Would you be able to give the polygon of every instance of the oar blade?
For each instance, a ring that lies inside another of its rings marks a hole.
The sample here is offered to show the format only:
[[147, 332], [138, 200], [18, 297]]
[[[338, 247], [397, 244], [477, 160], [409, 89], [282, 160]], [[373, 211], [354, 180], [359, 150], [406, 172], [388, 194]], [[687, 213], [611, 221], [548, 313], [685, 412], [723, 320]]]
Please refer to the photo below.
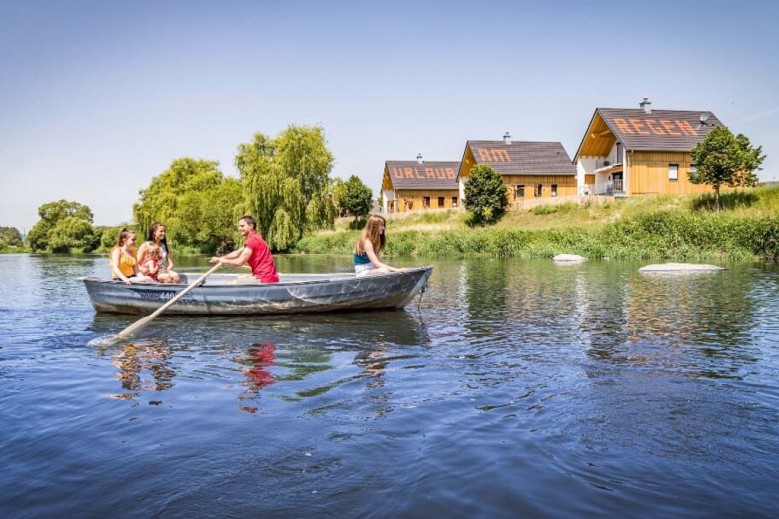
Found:
[[132, 336], [147, 325], [152, 319], [153, 321], [153, 316], [147, 316], [139, 320], [127, 327], [116, 335], [116, 338], [119, 340], [125, 339]]

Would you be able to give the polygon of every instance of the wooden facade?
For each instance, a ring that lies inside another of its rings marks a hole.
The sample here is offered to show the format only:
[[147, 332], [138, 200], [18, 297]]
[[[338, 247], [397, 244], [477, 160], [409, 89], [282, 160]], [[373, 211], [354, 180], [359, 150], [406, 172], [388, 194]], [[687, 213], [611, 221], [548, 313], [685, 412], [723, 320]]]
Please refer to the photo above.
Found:
[[509, 190], [509, 201], [512, 202], [522, 199], [546, 198], [553, 197], [572, 196], [577, 194], [576, 177], [569, 175], [547, 175], [543, 176], [523, 175], [508, 175], [503, 177], [504, 182]]
[[386, 213], [399, 213], [412, 211], [446, 209], [458, 208], [460, 204], [460, 196], [456, 180], [459, 162], [447, 161], [428, 161], [424, 162], [420, 160], [416, 161], [386, 161], [382, 184], [382, 191], [384, 202], [382, 210]]
[[457, 190], [398, 190], [396, 193], [397, 198], [393, 200], [388, 201], [386, 212], [392, 213], [433, 209], [450, 209], [459, 207], [459, 198]]
[[509, 209], [518, 209], [526, 207], [523, 201], [548, 199], [573, 196], [577, 194], [576, 171], [567, 153], [559, 142], [513, 142], [507, 134], [503, 141], [467, 141], [458, 175], [461, 193], [464, 194], [464, 186], [473, 167], [479, 164], [486, 164], [500, 174], [508, 191]]
[[[626, 187], [627, 196], [653, 194], [678, 194], [711, 192], [711, 186], [706, 184], [693, 184], [689, 182], [688, 176], [691, 166], [691, 154], [679, 152], [627, 152], [627, 167], [631, 172]], [[671, 178], [675, 169], [676, 180]]]

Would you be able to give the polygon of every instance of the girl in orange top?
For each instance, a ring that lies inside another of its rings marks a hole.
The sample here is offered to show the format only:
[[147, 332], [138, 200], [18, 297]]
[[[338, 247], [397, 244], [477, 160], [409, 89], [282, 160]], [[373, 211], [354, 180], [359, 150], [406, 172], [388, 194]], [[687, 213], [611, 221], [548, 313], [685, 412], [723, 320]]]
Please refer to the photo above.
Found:
[[112, 273], [112, 279], [119, 279], [126, 284], [130, 284], [134, 282], [153, 282], [152, 279], [140, 273], [132, 246], [136, 243], [137, 237], [136, 233], [125, 228], [123, 228], [120, 232], [117, 244], [112, 250], [110, 254], [110, 262]]

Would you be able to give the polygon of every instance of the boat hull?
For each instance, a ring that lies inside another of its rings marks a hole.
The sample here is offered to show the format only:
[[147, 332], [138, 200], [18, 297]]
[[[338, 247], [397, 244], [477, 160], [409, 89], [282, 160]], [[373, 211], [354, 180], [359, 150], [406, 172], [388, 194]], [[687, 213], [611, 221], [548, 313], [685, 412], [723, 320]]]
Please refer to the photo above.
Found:
[[[388, 309], [401, 309], [423, 290], [432, 271], [432, 266], [411, 269], [401, 272], [357, 277], [353, 274], [282, 274], [280, 283], [242, 285], [230, 284], [237, 276], [228, 274], [215, 274], [209, 277], [203, 285], [195, 288], [166, 310], [165, 314], [176, 315], [264, 315]], [[195, 281], [199, 275], [183, 275], [182, 284], [136, 284], [128, 285], [118, 281], [108, 281], [92, 277], [82, 278], [92, 305], [96, 312], [131, 314], [150, 314], [187, 287], [188, 283]]]

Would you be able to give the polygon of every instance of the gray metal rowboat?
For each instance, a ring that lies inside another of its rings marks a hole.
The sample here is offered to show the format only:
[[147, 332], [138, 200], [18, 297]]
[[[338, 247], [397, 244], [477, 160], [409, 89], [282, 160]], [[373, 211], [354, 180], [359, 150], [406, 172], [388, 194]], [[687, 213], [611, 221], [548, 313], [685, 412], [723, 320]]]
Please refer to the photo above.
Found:
[[[357, 277], [352, 273], [314, 274], [281, 274], [279, 283], [248, 285], [229, 284], [236, 279], [236, 274], [214, 274], [208, 277], [203, 285], [193, 289], [165, 311], [166, 315], [258, 315], [312, 313], [402, 308], [423, 290], [432, 271], [432, 265], [393, 273]], [[119, 281], [110, 281], [92, 277], [82, 278], [94, 309], [99, 312], [130, 314], [149, 314], [174, 297], [190, 283], [198, 279], [196, 274], [182, 274], [181, 284], [137, 284], [127, 285]]]

